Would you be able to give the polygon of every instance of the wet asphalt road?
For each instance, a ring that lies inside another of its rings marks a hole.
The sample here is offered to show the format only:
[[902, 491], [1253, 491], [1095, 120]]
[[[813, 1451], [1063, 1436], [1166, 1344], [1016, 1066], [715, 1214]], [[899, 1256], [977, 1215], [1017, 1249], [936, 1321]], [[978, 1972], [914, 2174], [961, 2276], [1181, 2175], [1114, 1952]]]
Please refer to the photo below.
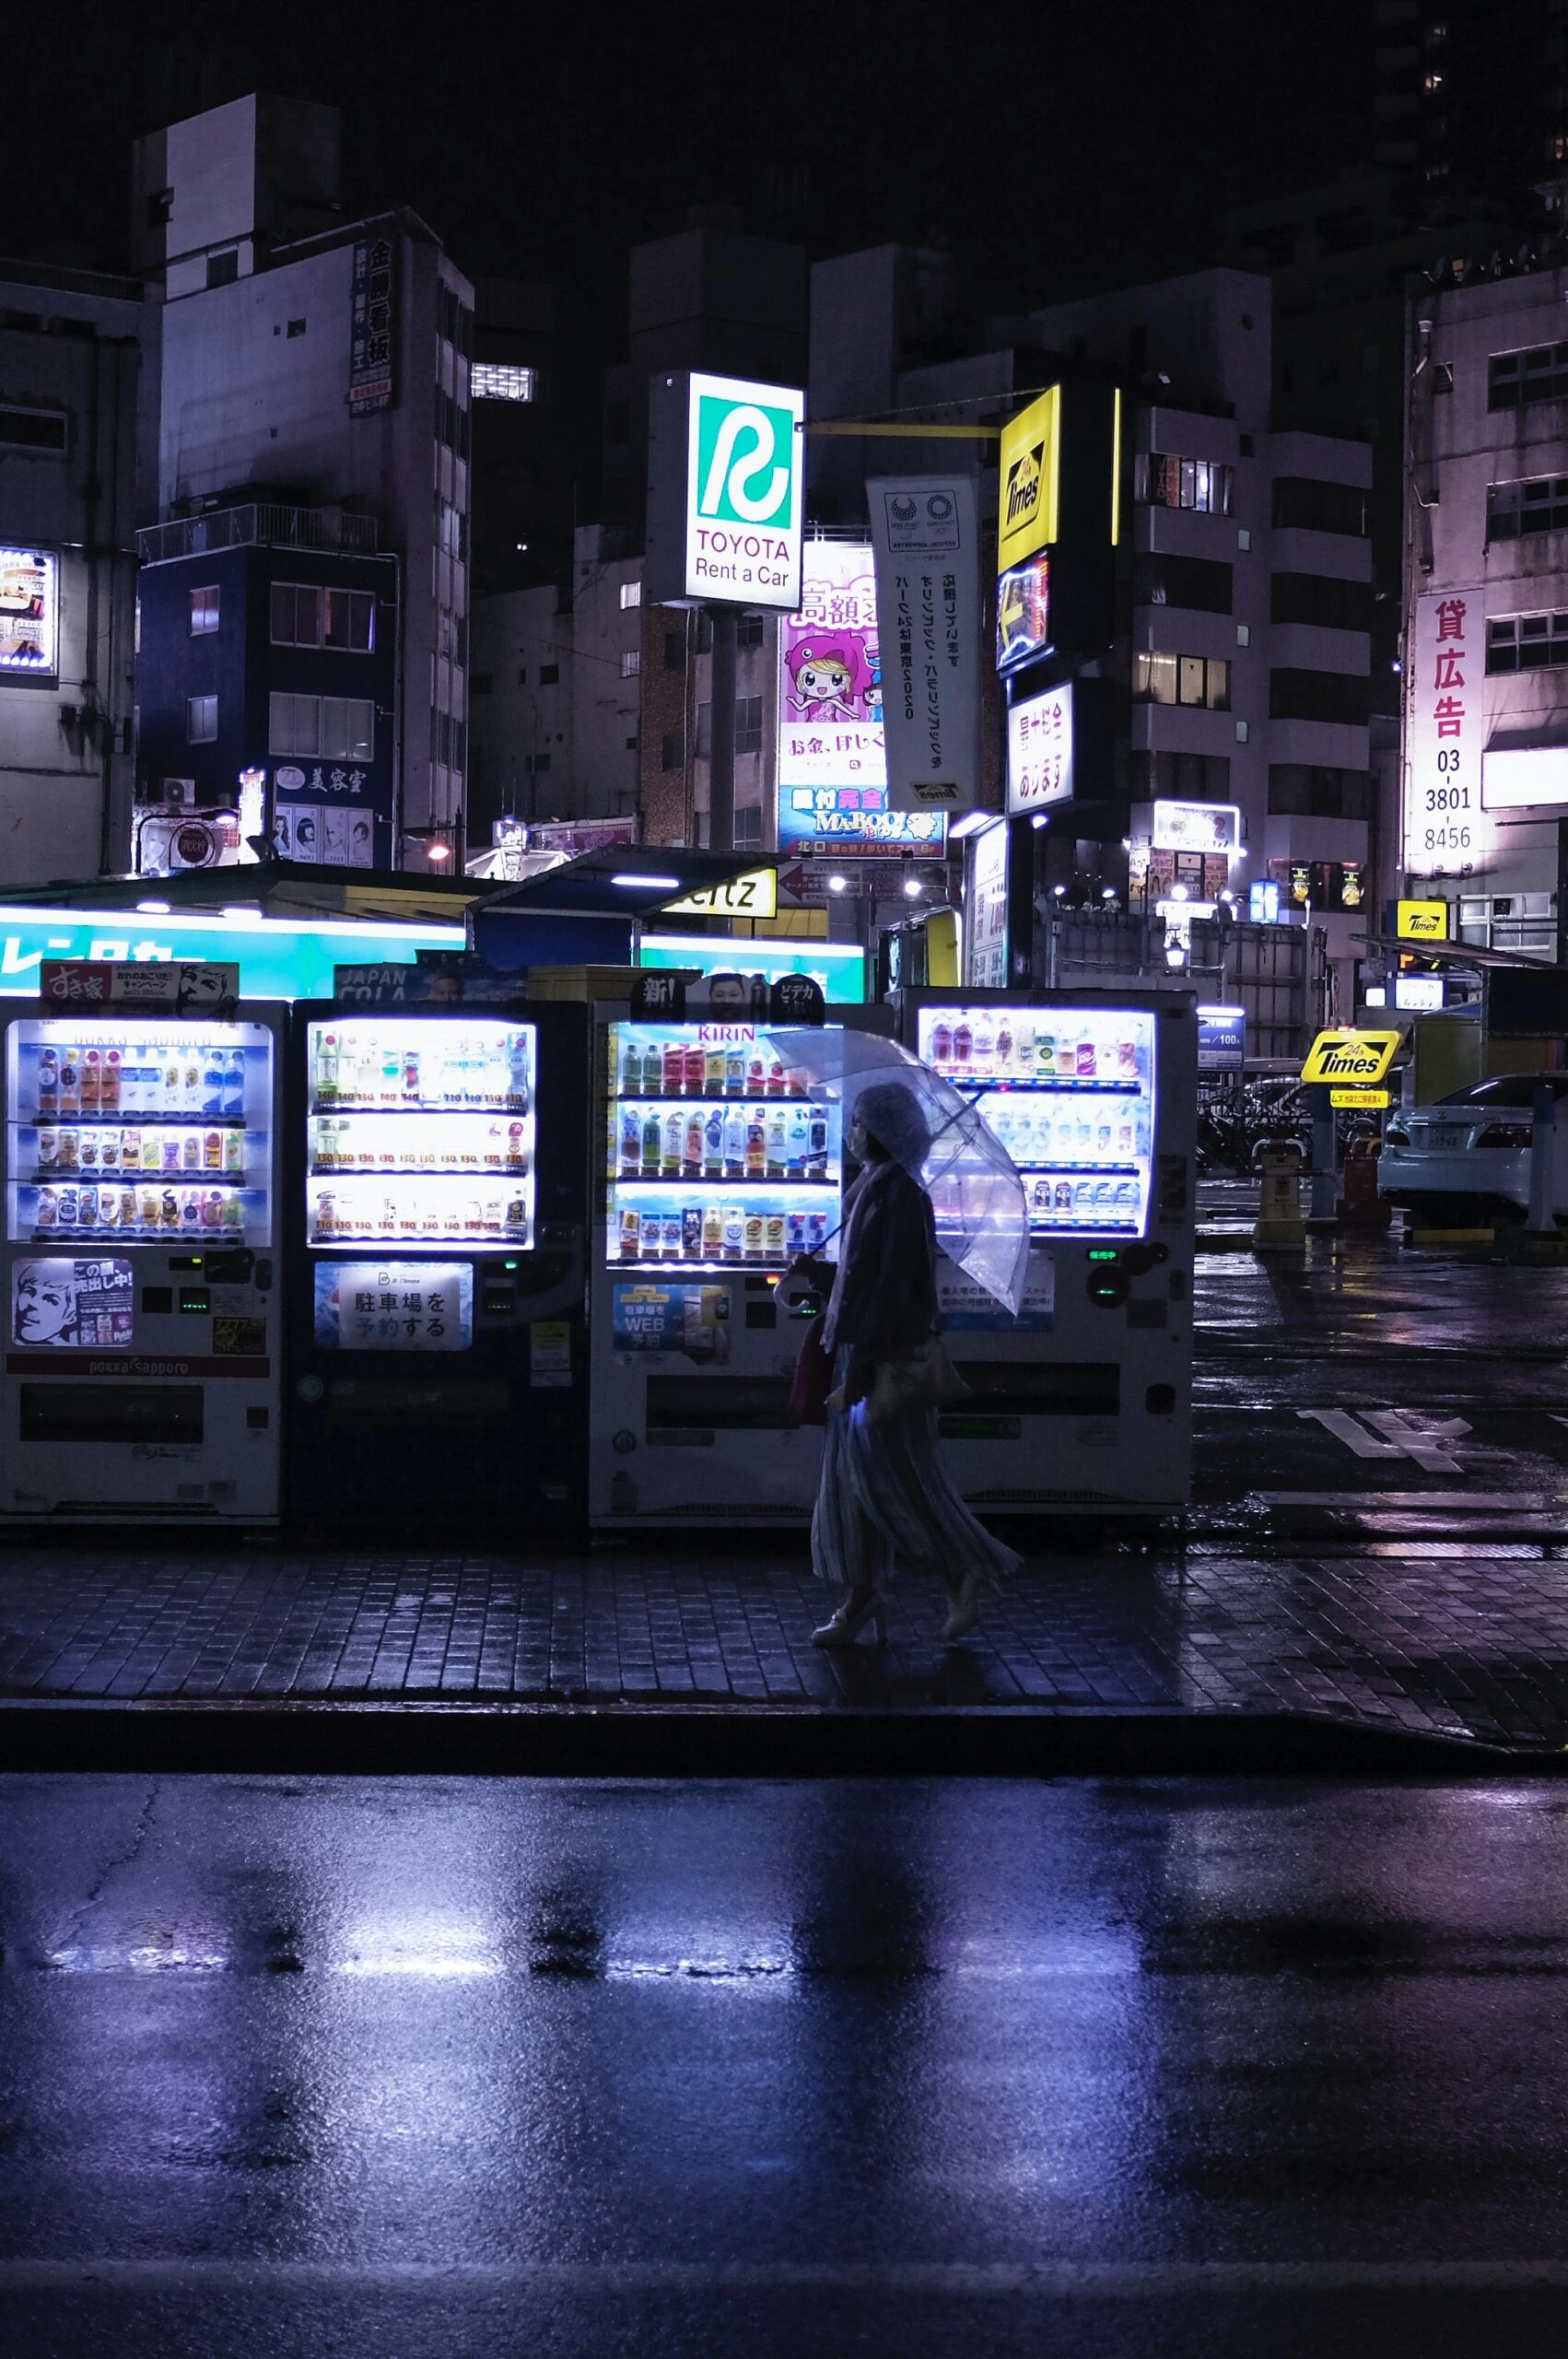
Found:
[[0, 2342], [29, 2359], [375, 2353], [381, 2359], [845, 2353], [950, 2354], [1489, 2353], [1559, 2348], [1567, 2318], [1568, 1806], [1553, 1786], [817, 1784], [679, 1786], [59, 1778], [0, 1782]]

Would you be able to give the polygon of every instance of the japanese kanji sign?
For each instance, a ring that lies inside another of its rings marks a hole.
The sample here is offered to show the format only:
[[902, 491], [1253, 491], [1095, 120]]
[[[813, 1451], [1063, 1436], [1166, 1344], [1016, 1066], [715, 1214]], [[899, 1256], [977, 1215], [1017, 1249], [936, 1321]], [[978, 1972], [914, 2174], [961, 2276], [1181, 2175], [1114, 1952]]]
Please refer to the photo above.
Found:
[[318, 1348], [379, 1351], [452, 1352], [470, 1348], [473, 1335], [473, 1265], [369, 1259], [317, 1262], [314, 1266], [314, 1335]]
[[973, 476], [872, 479], [866, 487], [875, 552], [876, 609], [882, 661], [890, 807], [895, 811], [960, 811], [974, 807], [978, 800], [980, 615], [977, 529]]
[[1481, 754], [1484, 738], [1484, 593], [1461, 589], [1417, 598], [1412, 639], [1404, 866], [1418, 874], [1462, 874], [1473, 866], [1491, 833], [1481, 817]]
[[1008, 712], [1008, 810], [1014, 815], [1027, 814], [1071, 798], [1073, 792], [1073, 689], [1070, 682], [1011, 706]]
[[872, 551], [864, 546], [813, 540], [803, 548], [801, 608], [780, 623], [778, 780], [781, 793], [790, 788], [874, 789], [880, 808], [885, 780], [883, 681]]
[[396, 283], [396, 247], [392, 238], [383, 236], [357, 241], [353, 249], [349, 408], [357, 416], [391, 407], [395, 395]]

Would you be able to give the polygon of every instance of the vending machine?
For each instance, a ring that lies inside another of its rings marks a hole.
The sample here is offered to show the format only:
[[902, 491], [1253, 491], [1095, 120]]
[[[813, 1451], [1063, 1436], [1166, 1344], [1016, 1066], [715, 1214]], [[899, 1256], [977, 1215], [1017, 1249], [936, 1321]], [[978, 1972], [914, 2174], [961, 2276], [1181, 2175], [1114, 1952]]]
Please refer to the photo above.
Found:
[[[602, 1113], [600, 1205], [593, 1253], [591, 1517], [596, 1527], [702, 1524], [799, 1525], [810, 1520], [820, 1461], [821, 1429], [794, 1424], [789, 1403], [795, 1362], [813, 1309], [812, 1291], [784, 1275], [796, 1255], [835, 1248], [844, 1180], [839, 1106], [814, 1102], [787, 1071], [763, 1021], [635, 1021], [601, 1011], [596, 1056]], [[856, 1028], [889, 1028], [886, 1010], [855, 1010]]]
[[295, 1231], [288, 1461], [290, 1512], [305, 1524], [357, 1527], [396, 1521], [458, 1532], [463, 1519], [517, 1519], [515, 1531], [572, 1536], [584, 1528], [588, 1363], [585, 1322], [588, 1012], [568, 1003], [532, 1007], [523, 1015], [462, 1008], [374, 1011], [312, 1003], [300, 1007], [289, 1117], [296, 1149], [289, 1185]]
[[279, 1512], [279, 1366], [283, 1344], [274, 1226], [282, 1009], [241, 1003], [231, 1021], [170, 1013], [78, 1015], [24, 1012], [6, 1019], [6, 1297], [10, 1324], [0, 1418], [0, 1513], [16, 1520], [275, 1521]]
[[1024, 1302], [1016, 1320], [945, 1260], [938, 1270], [942, 1327], [971, 1394], [942, 1414], [954, 1473], [972, 1507], [988, 1515], [1057, 1513], [1154, 1515], [1179, 1509], [1189, 1491], [1197, 1039], [1196, 995], [1185, 990], [1119, 993], [1073, 990], [1024, 996], [1002, 991], [918, 991], [899, 995], [902, 1040], [979, 1108], [1012, 1157], [1024, 1183], [1032, 1240]]

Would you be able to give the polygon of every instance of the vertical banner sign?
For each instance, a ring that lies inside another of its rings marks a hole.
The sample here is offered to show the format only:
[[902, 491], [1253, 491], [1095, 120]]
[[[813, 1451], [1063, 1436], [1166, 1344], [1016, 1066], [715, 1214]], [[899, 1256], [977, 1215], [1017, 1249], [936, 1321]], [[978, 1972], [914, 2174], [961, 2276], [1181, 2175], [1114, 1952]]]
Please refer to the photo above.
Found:
[[349, 403], [351, 415], [363, 415], [391, 407], [394, 397], [395, 299], [395, 246], [390, 238], [380, 237], [357, 241], [353, 250]]
[[999, 819], [970, 838], [967, 916], [965, 933], [965, 985], [970, 988], [1000, 988], [1007, 984], [1008, 822]]
[[1491, 839], [1482, 817], [1480, 786], [1483, 739], [1484, 593], [1477, 589], [1422, 596], [1415, 601], [1404, 853], [1405, 870], [1421, 874], [1458, 874], [1471, 868]]
[[1073, 683], [1069, 682], [1012, 705], [1007, 713], [1008, 745], [1007, 808], [1015, 816], [1033, 813], [1073, 795]]
[[876, 597], [883, 669], [889, 801], [894, 811], [956, 811], [974, 808], [979, 800], [979, 677], [980, 607], [977, 510], [973, 477], [874, 478], [866, 485], [875, 553]]

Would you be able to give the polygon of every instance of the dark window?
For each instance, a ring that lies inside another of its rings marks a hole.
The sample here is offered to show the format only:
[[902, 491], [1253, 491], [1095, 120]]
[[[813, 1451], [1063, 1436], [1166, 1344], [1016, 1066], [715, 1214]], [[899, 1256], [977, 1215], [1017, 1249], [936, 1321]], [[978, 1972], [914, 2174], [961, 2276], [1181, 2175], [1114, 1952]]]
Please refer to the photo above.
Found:
[[762, 745], [762, 699], [760, 696], [736, 698], [734, 747], [737, 755], [760, 753]]
[[1133, 657], [1132, 696], [1134, 701], [1199, 707], [1222, 710], [1230, 710], [1228, 660], [1140, 651]]
[[1270, 764], [1269, 775], [1269, 811], [1274, 816], [1295, 816], [1367, 821], [1372, 817], [1373, 780], [1369, 773], [1357, 770], [1295, 763]]
[[1277, 720], [1303, 720], [1364, 727], [1369, 710], [1369, 683], [1364, 675], [1293, 668], [1277, 668], [1270, 672], [1270, 718]]
[[474, 311], [459, 301], [456, 313], [456, 343], [458, 351], [464, 358], [471, 359], [473, 355], [474, 317]]
[[685, 662], [686, 633], [683, 628], [666, 631], [664, 638], [664, 651], [663, 663], [666, 670], [684, 670]]
[[1488, 487], [1487, 533], [1489, 541], [1515, 538], [1568, 527], [1568, 476], [1518, 480]]
[[1354, 486], [1309, 478], [1280, 477], [1273, 485], [1273, 522], [1276, 527], [1328, 532], [1363, 537], [1367, 531], [1367, 492]]
[[634, 734], [625, 739], [625, 749], [631, 752], [638, 751], [638, 737]]
[[527, 685], [528, 675], [526, 667], [520, 667], [517, 675], [518, 685]]
[[239, 257], [237, 249], [231, 249], [207, 256], [205, 283], [209, 289], [237, 282], [239, 273]]
[[1288, 572], [1271, 576], [1271, 621], [1281, 624], [1298, 624], [1365, 632], [1371, 629], [1373, 599], [1370, 585], [1329, 576]]
[[301, 337], [307, 333], [307, 322], [305, 318], [293, 318], [287, 321], [287, 338], [291, 339]]
[[1488, 408], [1495, 412], [1543, 401], [1568, 398], [1568, 341], [1490, 357]]
[[1488, 618], [1486, 668], [1490, 674], [1568, 664], [1568, 614], [1539, 615]]
[[273, 644], [300, 647], [324, 647], [342, 651], [370, 651], [373, 646], [375, 599], [372, 593], [306, 584], [274, 583], [271, 593], [270, 636]]
[[539, 667], [539, 685], [553, 685], [559, 683], [559, 664], [553, 663], [543, 664]]
[[218, 631], [220, 617], [220, 593], [216, 584], [193, 589], [190, 593], [189, 632], [191, 636], [208, 635]]
[[736, 648], [756, 646], [762, 644], [764, 628], [763, 617], [759, 615], [743, 614], [737, 618], [736, 628]]
[[493, 691], [493, 675], [487, 673], [474, 673], [471, 675], [470, 689], [473, 696], [489, 696]]
[[684, 731], [676, 731], [663, 735], [661, 752], [661, 768], [666, 772], [684, 769], [685, 765], [685, 743]]
[[1135, 750], [1131, 755], [1133, 800], [1164, 799], [1224, 803], [1232, 800], [1230, 757], [1170, 751], [1146, 752]]
[[188, 742], [193, 744], [215, 742], [217, 736], [218, 700], [216, 694], [187, 698], [188, 724]]
[[1134, 599], [1136, 604], [1176, 606], [1199, 611], [1229, 615], [1233, 609], [1233, 568], [1226, 562], [1171, 555], [1164, 551], [1140, 554], [1135, 562]]
[[737, 850], [761, 850], [763, 838], [762, 821], [763, 816], [760, 805], [742, 805], [735, 808], [732, 815], [733, 829], [732, 837], [733, 848]]
[[544, 774], [551, 769], [552, 757], [547, 753], [534, 755], [530, 761], [528, 767], [535, 774]]
[[171, 218], [174, 193], [170, 186], [149, 194], [146, 201], [146, 221], [149, 229], [166, 225]]
[[608, 402], [604, 414], [606, 440], [613, 444], [626, 444], [630, 439], [630, 411], [628, 403], [623, 400]]
[[65, 414], [0, 405], [0, 445], [41, 452], [64, 454], [67, 450], [68, 424]]

